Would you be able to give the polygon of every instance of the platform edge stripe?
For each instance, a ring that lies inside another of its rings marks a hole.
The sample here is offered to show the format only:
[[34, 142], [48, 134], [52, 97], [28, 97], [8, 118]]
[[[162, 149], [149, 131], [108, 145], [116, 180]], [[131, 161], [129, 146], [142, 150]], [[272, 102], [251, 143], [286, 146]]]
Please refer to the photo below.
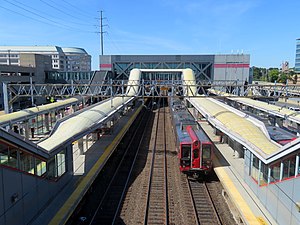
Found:
[[108, 157], [112, 152], [123, 137], [128, 129], [144, 106], [142, 104], [132, 116], [111, 143], [105, 148], [104, 152], [91, 169], [88, 173], [80, 182], [77, 187], [49, 223], [49, 225], [65, 224], [72, 214], [76, 208], [82, 198], [87, 191], [88, 188], [91, 184], [100, 171], [103, 165], [103, 162], [107, 160]]
[[[218, 160], [215, 160], [218, 162], [214, 164], [217, 166], [214, 169], [218, 176], [219, 177], [223, 177], [220, 180], [225, 188], [230, 198], [234, 203], [241, 214], [245, 221], [244, 222], [250, 225], [257, 224], [257, 225], [261, 225], [257, 218], [254, 214], [251, 209], [246, 202], [234, 184], [231, 180], [227, 173], [224, 169], [220, 164]], [[233, 193], [235, 194], [233, 196], [232, 192]]]

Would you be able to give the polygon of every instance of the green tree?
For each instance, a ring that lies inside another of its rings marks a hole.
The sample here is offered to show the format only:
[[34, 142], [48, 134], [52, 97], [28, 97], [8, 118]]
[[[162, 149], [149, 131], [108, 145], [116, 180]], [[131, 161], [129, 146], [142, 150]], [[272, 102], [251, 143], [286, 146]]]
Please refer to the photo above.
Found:
[[280, 73], [280, 75], [278, 79], [279, 82], [285, 84], [286, 84], [286, 82], [289, 76], [287, 75], [289, 74], [284, 73]]
[[278, 80], [279, 76], [279, 72], [278, 68], [270, 68], [268, 71], [268, 79], [269, 77], [268, 81], [270, 82], [274, 82]]

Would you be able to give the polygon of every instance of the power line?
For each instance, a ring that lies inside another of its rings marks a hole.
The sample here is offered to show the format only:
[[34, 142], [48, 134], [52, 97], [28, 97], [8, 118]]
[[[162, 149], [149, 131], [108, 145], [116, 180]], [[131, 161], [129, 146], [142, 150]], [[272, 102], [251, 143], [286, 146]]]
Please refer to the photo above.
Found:
[[52, 5], [47, 2], [47, 1], [54, 2], [50, 0], [44, 1], [46, 0], [39, 0], [48, 6], [60, 12], [73, 18], [78, 20], [82, 20], [81, 18], [75, 17], [75, 16], [64, 11], [59, 8]]
[[73, 8], [78, 10], [78, 13], [79, 11], [81, 15], [88, 16], [89, 18], [90, 15], [89, 14], [82, 11], [83, 10], [74, 5], [70, 3], [65, 0], [61, 0], [61, 1], [70, 6]]
[[[37, 14], [20, 6], [15, 5], [15, 4], [10, 2], [6, 0], [3, 0], [22, 9], [33, 14], [42, 18], [47, 21], [45, 21], [29, 16], [19, 12], [13, 10], [9, 8], [3, 7], [5, 6], [0, 6], [0, 8], [2, 8], [6, 10], [22, 16], [38, 22], [52, 26], [56, 26], [61, 28], [63, 29], [67, 29], [73, 31], [89, 33], [96, 33], [94, 32], [81, 30], [76, 28], [64, 25], [62, 25], [56, 22], [44, 17]], [[48, 21], [52, 22], [51, 23], [47, 22]]]
[[[24, 6], [35, 11], [42, 13], [43, 15], [47, 13], [43, 12], [42, 12], [34, 8], [23, 3], [16, 0], [13, 0], [13, 1], [18, 3], [19, 4]], [[92, 26], [93, 26], [93, 25], [85, 23], [81, 23], [70, 21], [66, 21], [69, 23], [75, 24], [77, 25]], [[56, 16], [55, 18], [65, 21], [65, 19], [59, 18]], [[47, 17], [46, 19], [48, 19]]]

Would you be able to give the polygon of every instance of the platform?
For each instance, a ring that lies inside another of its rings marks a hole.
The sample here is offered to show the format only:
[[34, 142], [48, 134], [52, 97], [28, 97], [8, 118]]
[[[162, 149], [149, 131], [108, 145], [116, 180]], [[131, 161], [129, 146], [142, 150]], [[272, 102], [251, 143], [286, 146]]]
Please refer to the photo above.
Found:
[[127, 113], [127, 114], [120, 119], [118, 123], [114, 126], [113, 131], [111, 135], [106, 135], [102, 137], [92, 145], [90, 149], [84, 154], [85, 158], [85, 163], [84, 174], [80, 176], [74, 175], [65, 187], [62, 187], [60, 193], [40, 214], [31, 224], [35, 225], [46, 224], [65, 224], [88, 189], [103, 167], [105, 163], [126, 132], [135, 119], [138, 114], [141, 110], [143, 106], [140, 107]]
[[240, 214], [244, 223], [251, 225], [257, 224], [258, 225], [266, 224], [275, 225], [277, 224], [265, 208], [260, 202], [251, 189], [247, 185], [243, 180], [244, 172], [244, 158], [237, 158], [233, 149], [229, 145], [224, 143], [220, 143], [220, 136], [216, 136], [214, 133], [214, 129], [205, 121], [201, 121], [200, 123], [202, 127], [209, 136], [214, 143], [216, 147], [216, 156], [214, 161], [215, 171], [221, 182], [227, 194], [232, 202], [236, 207]]

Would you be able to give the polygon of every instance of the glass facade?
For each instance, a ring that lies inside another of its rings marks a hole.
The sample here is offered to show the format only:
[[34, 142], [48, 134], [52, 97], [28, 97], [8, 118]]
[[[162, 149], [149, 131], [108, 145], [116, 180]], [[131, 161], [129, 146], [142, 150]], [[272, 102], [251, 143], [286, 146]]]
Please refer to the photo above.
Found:
[[288, 179], [294, 178], [299, 176], [300, 166], [300, 153], [299, 151], [295, 154], [293, 154], [275, 162], [270, 165], [266, 165], [261, 161], [254, 155], [252, 153], [251, 168], [251, 175], [254, 180], [261, 186], [266, 185], [270, 183], [279, 182]]
[[300, 73], [300, 38], [296, 40], [296, 50], [295, 65], [295, 71], [299, 73]]
[[5, 166], [7, 167], [16, 169], [30, 174], [38, 176], [43, 176], [46, 172], [46, 161], [39, 158], [25, 151], [21, 148], [15, 146], [5, 141], [0, 139], [0, 166]]
[[66, 172], [66, 149], [63, 150], [47, 161], [40, 158], [34, 155], [29, 153], [23, 149], [12, 144], [0, 138], [0, 165], [5, 167], [10, 168], [33, 175], [41, 177], [45, 177], [49, 179], [56, 180]]

